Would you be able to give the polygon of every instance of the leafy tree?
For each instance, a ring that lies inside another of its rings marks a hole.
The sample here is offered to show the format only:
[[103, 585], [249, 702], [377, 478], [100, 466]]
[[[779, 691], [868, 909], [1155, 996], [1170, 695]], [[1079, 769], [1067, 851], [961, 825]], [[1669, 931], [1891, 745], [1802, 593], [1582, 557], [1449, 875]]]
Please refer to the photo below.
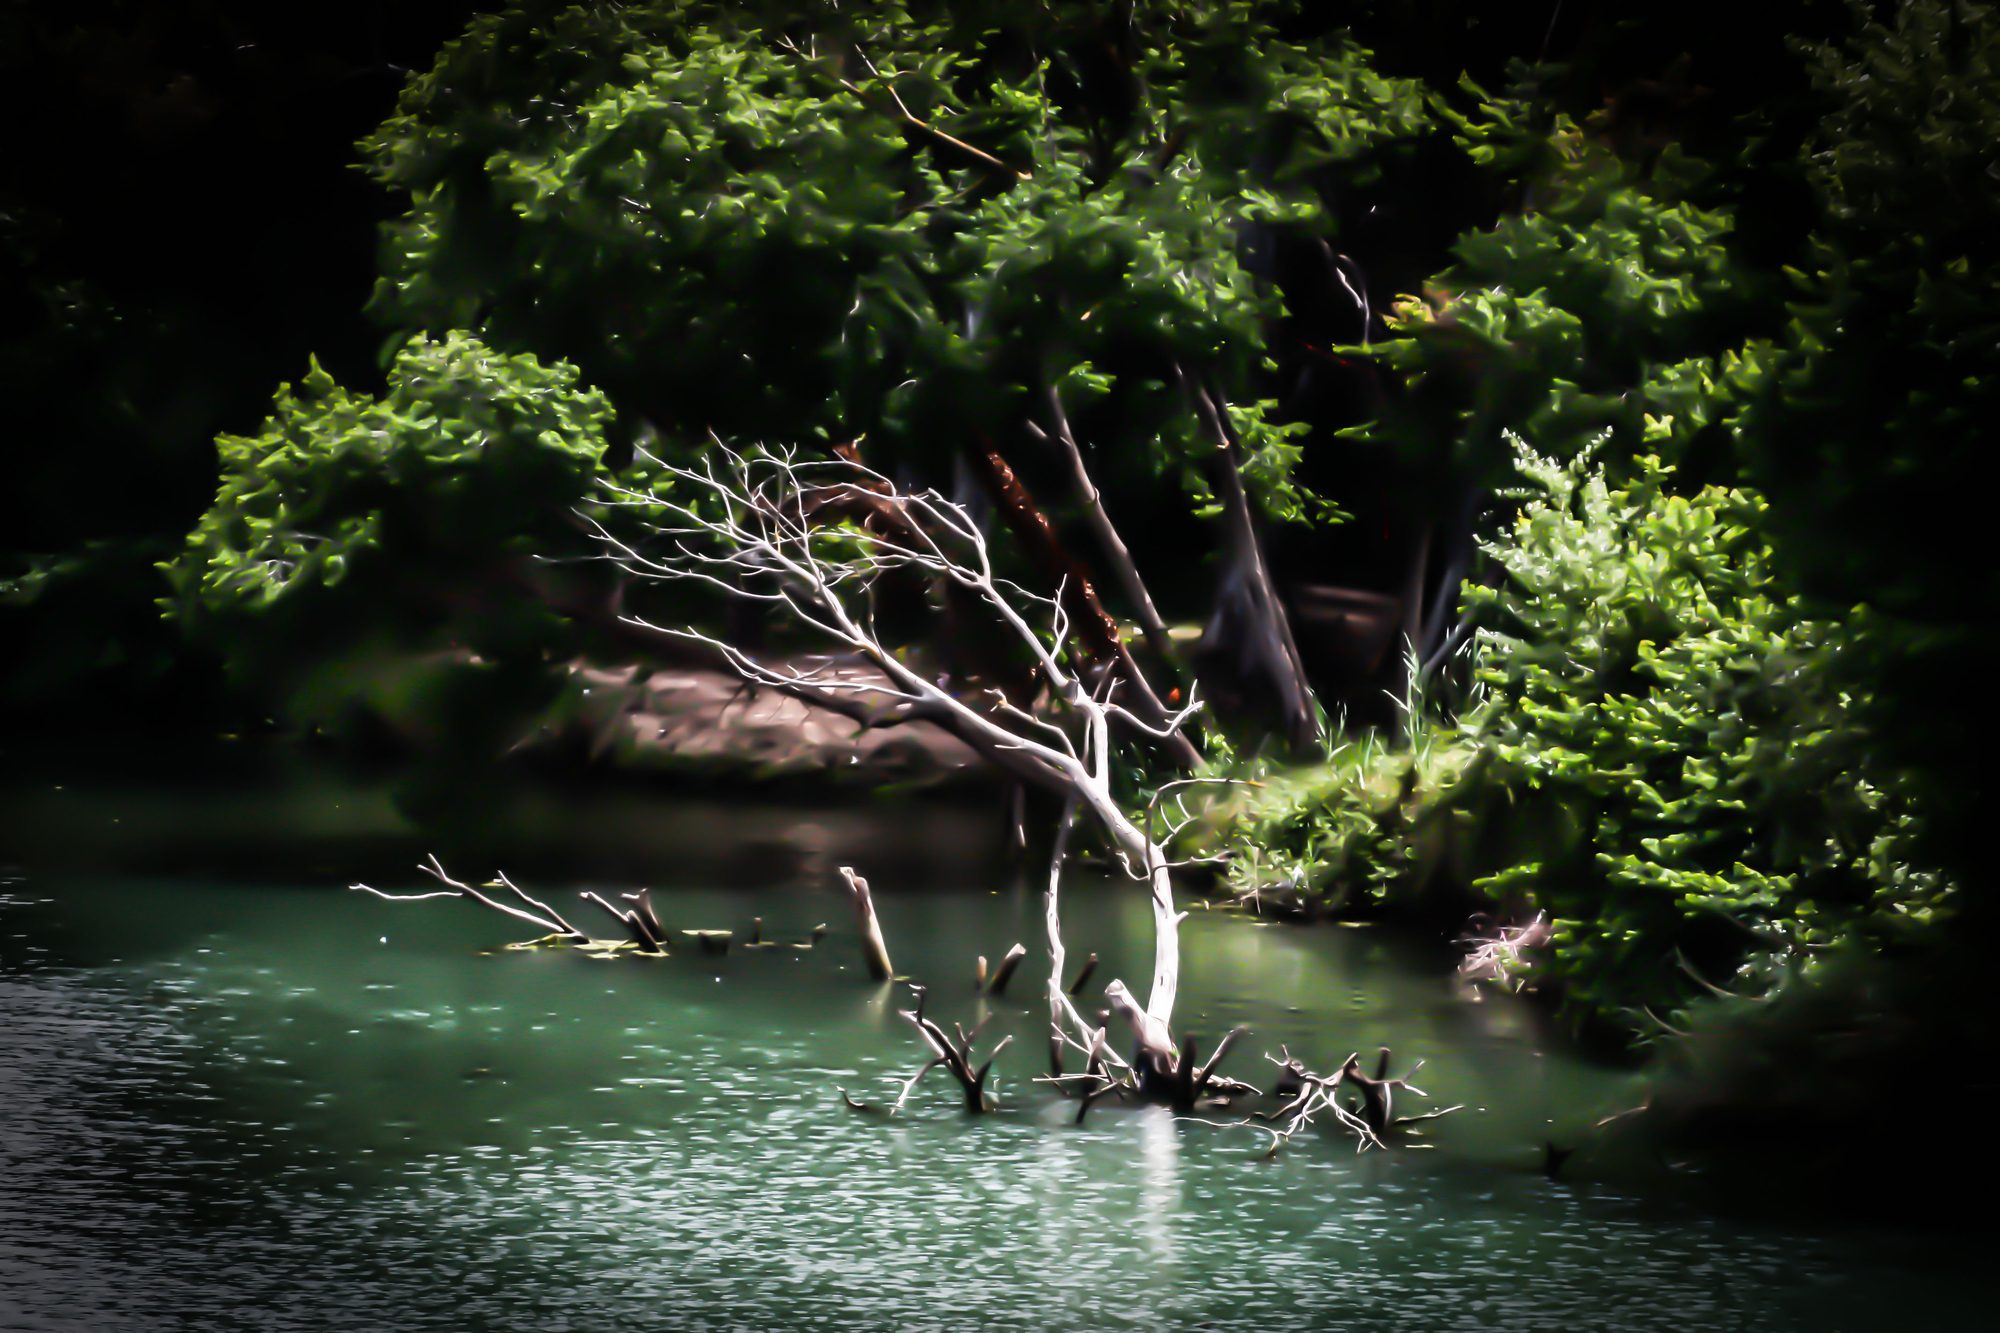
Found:
[[[1255, 422], [1250, 376], [1273, 303], [1236, 261], [1235, 232], [1248, 221], [1315, 217], [1314, 171], [1424, 123], [1416, 91], [1372, 74], [1358, 50], [1338, 42], [1291, 48], [1235, 6], [1198, 16], [1142, 7], [1125, 18], [1068, 5], [1011, 24], [973, 4], [918, 11], [881, 4], [811, 9], [783, 24], [750, 8], [673, 5], [546, 14], [531, 7], [482, 21], [406, 94], [401, 114], [371, 141], [373, 170], [415, 201], [393, 236], [379, 310], [406, 325], [465, 328], [572, 357], [628, 411], [669, 427], [787, 440], [869, 438], [897, 458], [936, 450], [919, 432], [989, 430], [1013, 442], [1050, 386], [1070, 387], [1078, 408], [1113, 395], [1137, 444], [1195, 436], [1169, 371], [1175, 361], [1224, 378]], [[1286, 487], [1285, 467], [1261, 468], [1274, 498]]]
[[[1251, 7], [889, 5], [773, 10], [693, 4], [559, 10], [530, 5], [478, 23], [405, 97], [401, 113], [370, 142], [372, 170], [414, 202], [392, 234], [377, 311], [406, 327], [474, 329], [494, 344], [569, 359], [616, 402], [627, 428], [826, 447], [865, 437], [870, 458], [942, 482], [959, 462], [992, 484], [996, 456], [1088, 515], [1099, 567], [1164, 657], [1173, 654], [1144, 576], [1103, 503], [1099, 477], [1157, 505], [1167, 482], [1226, 520], [1237, 562], [1258, 563], [1244, 491], [1268, 520], [1303, 521], [1329, 508], [1297, 484], [1298, 425], [1284, 420], [1260, 370], [1279, 295], [1238, 256], [1246, 228], [1329, 228], [1328, 183], [1381, 144], [1425, 130], [1429, 117], [1417, 87], [1375, 75], [1361, 51], [1339, 36], [1288, 43]], [[1313, 725], [1302, 687], [1287, 695], [1287, 726], [1298, 741]], [[1283, 613], [1266, 587], [1257, 611], [1268, 625]]]
[[497, 353], [467, 334], [419, 338], [399, 352], [381, 399], [345, 390], [317, 365], [297, 388], [281, 387], [271, 417], [256, 437], [222, 437], [223, 485], [181, 558], [167, 567], [187, 632], [216, 647], [238, 688], [287, 714], [296, 725], [338, 728], [369, 709], [454, 749], [490, 754], [497, 734], [551, 695], [550, 660], [577, 652], [579, 607], [602, 595], [603, 577], [550, 562], [591, 553], [573, 510], [591, 497], [612, 409], [602, 393], [578, 387], [575, 369]]
[[1535, 100], [1530, 89], [1488, 100], [1458, 121], [1460, 137], [1473, 157], [1514, 182], [1522, 206], [1456, 242], [1451, 263], [1428, 280], [1424, 293], [1400, 301], [1390, 322], [1396, 336], [1373, 350], [1407, 390], [1350, 435], [1490, 486], [1504, 485], [1514, 466], [1505, 436], [1518, 433], [1557, 457], [1574, 458], [1589, 447], [1621, 474], [1644, 452], [1679, 462], [1695, 454], [1726, 477], [1734, 464], [1726, 433], [1769, 358], [1745, 338], [1746, 314], [1771, 291], [1732, 251], [1733, 212], [1695, 201], [1711, 171], [1668, 145], [1645, 165], [1620, 155], [1612, 142]]

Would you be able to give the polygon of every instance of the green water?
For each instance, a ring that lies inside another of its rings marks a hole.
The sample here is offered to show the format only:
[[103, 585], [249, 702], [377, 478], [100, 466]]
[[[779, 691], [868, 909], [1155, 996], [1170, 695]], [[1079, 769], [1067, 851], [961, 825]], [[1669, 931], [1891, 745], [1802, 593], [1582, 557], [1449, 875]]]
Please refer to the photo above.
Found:
[[[1369, 930], [1262, 925], [1197, 909], [1185, 925], [1182, 1021], [1212, 1036], [1240, 1022], [1256, 1030], [1231, 1067], [1256, 1082], [1284, 1045], [1320, 1069], [1381, 1042], [1426, 1065], [1418, 1084], [1466, 1109], [1437, 1123], [1420, 1146], [1357, 1155], [1351, 1140], [1303, 1136], [1273, 1162], [1259, 1130], [1176, 1119], [1162, 1108], [1099, 1106], [1082, 1126], [1033, 1079], [1046, 1055], [1032, 958], [1011, 1001], [982, 1004], [969, 987], [973, 956], [1041, 942], [1038, 893], [943, 869], [877, 886], [898, 967], [933, 983], [933, 1014], [1019, 1035], [1000, 1063], [1001, 1114], [968, 1120], [941, 1072], [894, 1122], [856, 1115], [835, 1090], [884, 1099], [921, 1058], [890, 989], [866, 982], [824, 857], [809, 856], [764, 888], [670, 888], [659, 905], [674, 927], [746, 929], [753, 915], [780, 941], [832, 924], [821, 947], [647, 960], [493, 951], [521, 932], [458, 901], [397, 907], [314, 884], [23, 872], [0, 896], [0, 1328], [133, 1330], [1112, 1329], [1908, 1330], [1974, 1328], [1974, 1240], [1845, 1225], [1725, 1220], [1680, 1203], [1546, 1180], [1535, 1169], [1543, 1139], [1565, 1140], [1619, 1101], [1622, 1080], [1550, 1045], [1525, 1007], [1454, 997], [1438, 959]], [[1069, 947], [1103, 955], [1098, 980], [1147, 976], [1149, 914], [1130, 885], [1079, 883], [1068, 898]], [[626, 882], [538, 880], [551, 897]]]

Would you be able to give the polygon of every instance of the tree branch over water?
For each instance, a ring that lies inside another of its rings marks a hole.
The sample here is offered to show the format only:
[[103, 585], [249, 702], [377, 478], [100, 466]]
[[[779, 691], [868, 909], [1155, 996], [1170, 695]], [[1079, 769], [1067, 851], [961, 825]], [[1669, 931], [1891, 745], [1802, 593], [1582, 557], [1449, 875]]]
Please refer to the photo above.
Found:
[[[953, 733], [1008, 772], [1073, 799], [1100, 824], [1129, 875], [1149, 886], [1155, 925], [1155, 966], [1144, 1014], [1163, 1027], [1171, 1022], [1179, 980], [1179, 924], [1166, 852], [1124, 810], [1112, 792], [1111, 726], [1115, 722], [1152, 737], [1175, 738], [1201, 705], [1196, 700], [1153, 725], [1116, 702], [1118, 680], [1105, 672], [1090, 680], [1069, 649], [1070, 621], [1061, 596], [1041, 597], [998, 576], [980, 527], [963, 508], [932, 492], [902, 493], [886, 477], [851, 459], [801, 460], [793, 452], [739, 451], [717, 442], [698, 468], [651, 460], [667, 484], [657, 492], [607, 486], [611, 503], [637, 510], [656, 540], [638, 545], [585, 518], [613, 561], [636, 578], [714, 585], [767, 602], [841, 648], [871, 661], [889, 680], [869, 688], [889, 698], [907, 717], [928, 719]], [[1027, 654], [1047, 687], [1048, 711], [1032, 712], [992, 692], [978, 707], [922, 675], [881, 642], [866, 609], [866, 594], [876, 579], [892, 570], [909, 570], [959, 588], [982, 602]], [[817, 668], [767, 662], [704, 630], [653, 627], [718, 649], [743, 680], [836, 699], [859, 688]], [[869, 532], [822, 517], [849, 494], [897, 514], [889, 533]]]
[[351, 890], [361, 891], [391, 902], [419, 901], [448, 897], [467, 898], [493, 910], [533, 925], [572, 942], [588, 942], [590, 937], [570, 924], [546, 904], [531, 897], [516, 886], [502, 872], [496, 885], [507, 889], [536, 912], [528, 912], [488, 897], [469, 885], [450, 878], [434, 854], [419, 868], [448, 887], [442, 890], [419, 894], [390, 894], [359, 883], [350, 886]]

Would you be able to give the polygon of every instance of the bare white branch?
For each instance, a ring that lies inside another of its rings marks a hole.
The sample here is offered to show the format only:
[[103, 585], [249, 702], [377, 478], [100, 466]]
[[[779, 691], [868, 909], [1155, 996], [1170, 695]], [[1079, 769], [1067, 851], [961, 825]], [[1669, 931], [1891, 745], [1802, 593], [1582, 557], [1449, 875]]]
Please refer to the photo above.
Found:
[[[681, 466], [646, 456], [665, 480], [659, 492], [607, 486], [607, 503], [644, 510], [662, 532], [664, 545], [646, 551], [616, 536], [586, 513], [582, 519], [613, 563], [638, 578], [704, 583], [782, 603], [808, 627], [872, 663], [888, 678], [888, 689], [874, 688], [907, 718], [922, 717], [943, 726], [1009, 771], [1073, 798], [1101, 823], [1130, 872], [1150, 885], [1155, 920], [1154, 976], [1145, 1013], [1163, 1025], [1170, 1021], [1179, 982], [1178, 924], [1166, 854], [1122, 809], [1112, 792], [1109, 723], [1130, 716], [1110, 699], [1111, 681], [1095, 692], [1063, 662], [1069, 620], [1061, 598], [1032, 597], [995, 576], [983, 533], [969, 512], [934, 492], [903, 493], [881, 474], [849, 459], [806, 460], [788, 451], [738, 451], [717, 440], [697, 466]], [[920, 675], [879, 642], [866, 609], [865, 592], [879, 574], [902, 567], [948, 580], [974, 594], [1030, 654], [1063, 721], [1038, 716], [1006, 701], [990, 709], [977, 707]], [[666, 632], [714, 647], [743, 679], [853, 712], [856, 687], [813, 679], [813, 673], [773, 667], [714, 637], [688, 628]], [[1192, 701], [1162, 728], [1140, 727], [1148, 735], [1167, 739], [1200, 707]], [[1047, 611], [1051, 633], [1040, 634], [1029, 621]], [[842, 517], [843, 510], [868, 515], [867, 526]], [[1081, 1035], [1096, 1031], [1078, 1017], [1073, 1022]]]
[[452, 879], [433, 853], [419, 869], [447, 886], [444, 890], [408, 895], [389, 894], [364, 884], [350, 885], [351, 890], [366, 892], [388, 901], [419, 901], [443, 897], [464, 897], [508, 916], [531, 924], [550, 934], [557, 934], [576, 941], [588, 940], [588, 935], [571, 925], [553, 910], [531, 898], [509, 882], [501, 882], [530, 905], [538, 909], [542, 915], [536, 915], [488, 897], [469, 885]]

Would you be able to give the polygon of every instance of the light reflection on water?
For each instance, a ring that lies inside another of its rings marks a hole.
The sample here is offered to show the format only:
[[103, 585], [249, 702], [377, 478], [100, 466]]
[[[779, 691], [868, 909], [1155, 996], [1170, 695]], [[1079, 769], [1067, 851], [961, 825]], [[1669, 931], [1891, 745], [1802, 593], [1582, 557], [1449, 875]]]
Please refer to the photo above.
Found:
[[[1266, 1163], [1261, 1133], [1176, 1120], [1160, 1108], [1098, 1108], [1080, 1128], [1031, 1081], [1042, 1052], [1032, 964], [1017, 981], [1018, 999], [983, 1005], [969, 992], [970, 957], [1033, 939], [1034, 895], [966, 890], [882, 895], [897, 963], [933, 983], [933, 1013], [1020, 1034], [1002, 1063], [1003, 1114], [968, 1122], [941, 1076], [890, 1123], [848, 1112], [833, 1087], [886, 1099], [919, 1058], [893, 997], [861, 981], [840, 902], [822, 889], [671, 895], [660, 904], [675, 926], [765, 926], [768, 938], [798, 939], [823, 919], [835, 932], [820, 949], [619, 961], [479, 951], [509, 939], [506, 925], [453, 902], [398, 908], [343, 894], [159, 882], [17, 884], [0, 920], [0, 1328], [341, 1330], [864, 1329], [1861, 1329], [1889, 1327], [1897, 1298], [1919, 1302], [1897, 1327], [1971, 1327], [1969, 1263], [1929, 1259], [1910, 1237], [1739, 1223], [1542, 1179], [1530, 1169], [1543, 1136], [1571, 1134], [1615, 1094], [1615, 1079], [1537, 1049], [1528, 1016], [1505, 1003], [1468, 1007], [1370, 933], [1261, 927], [1198, 912], [1189, 919], [1183, 1013], [1212, 1036], [1244, 1019], [1258, 1028], [1235, 1069], [1255, 1081], [1269, 1068], [1249, 1056], [1287, 1044], [1320, 1068], [1381, 1040], [1427, 1062], [1423, 1085], [1469, 1109], [1437, 1125], [1430, 1149], [1358, 1155], [1342, 1140], [1303, 1141]], [[1104, 955], [1100, 977], [1145, 975], [1147, 910], [1136, 892], [1072, 893], [1069, 947]]]

